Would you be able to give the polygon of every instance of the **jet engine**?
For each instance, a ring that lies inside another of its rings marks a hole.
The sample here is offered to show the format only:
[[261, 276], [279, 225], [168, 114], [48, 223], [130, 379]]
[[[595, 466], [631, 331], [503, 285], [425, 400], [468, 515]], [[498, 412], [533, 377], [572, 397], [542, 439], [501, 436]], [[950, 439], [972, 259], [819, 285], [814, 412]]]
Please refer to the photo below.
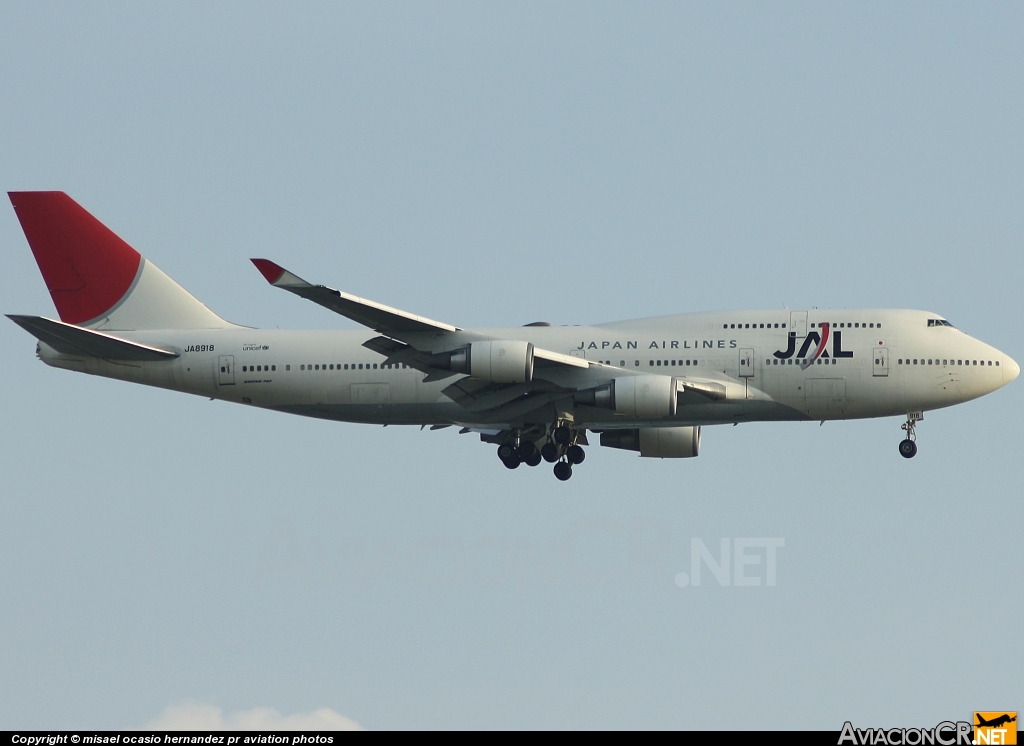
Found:
[[532, 380], [534, 371], [534, 345], [530, 342], [511, 340], [476, 341], [467, 346], [450, 352], [436, 354], [431, 357], [431, 365], [458, 373], [468, 374], [477, 379], [499, 383], [524, 383]]
[[600, 434], [600, 446], [639, 451], [641, 457], [660, 458], [687, 458], [699, 456], [701, 429], [698, 425], [683, 427], [647, 428], [605, 431]]
[[617, 414], [638, 418], [659, 418], [676, 415], [677, 409], [676, 381], [673, 377], [659, 375], [620, 376], [610, 383], [599, 387], [578, 392], [574, 397], [575, 403], [614, 410]]

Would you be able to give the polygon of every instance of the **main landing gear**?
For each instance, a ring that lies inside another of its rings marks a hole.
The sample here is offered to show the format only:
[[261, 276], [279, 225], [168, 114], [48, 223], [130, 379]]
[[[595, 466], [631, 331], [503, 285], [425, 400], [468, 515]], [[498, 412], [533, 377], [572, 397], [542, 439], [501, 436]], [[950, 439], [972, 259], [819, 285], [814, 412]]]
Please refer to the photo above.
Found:
[[900, 427], [905, 431], [907, 436], [899, 445], [899, 449], [900, 455], [907, 459], [912, 458], [917, 454], [916, 435], [915, 431], [917, 423], [923, 419], [923, 412], [915, 412], [907, 414], [907, 421]]
[[[554, 465], [553, 471], [557, 479], [565, 481], [572, 477], [572, 466], [583, 462], [587, 455], [578, 441], [586, 442], [575, 429], [563, 423], [550, 428], [547, 432], [535, 431], [531, 434], [518, 431], [508, 440], [498, 446], [498, 457], [507, 468], [514, 469], [524, 462], [529, 466], [536, 466], [543, 460]], [[542, 442], [539, 450], [536, 442]]]

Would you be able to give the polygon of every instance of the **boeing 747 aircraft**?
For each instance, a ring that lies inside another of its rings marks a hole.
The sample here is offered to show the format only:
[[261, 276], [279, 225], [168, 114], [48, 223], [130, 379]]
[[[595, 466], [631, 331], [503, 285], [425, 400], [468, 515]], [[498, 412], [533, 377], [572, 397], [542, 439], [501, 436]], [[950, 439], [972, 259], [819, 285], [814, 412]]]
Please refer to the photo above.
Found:
[[37, 356], [51, 366], [310, 417], [383, 425], [457, 426], [494, 445], [506, 468], [553, 462], [555, 476], [564, 482], [584, 459], [589, 431], [604, 446], [635, 451], [644, 457], [685, 458], [699, 455], [702, 426], [758, 421], [833, 420], [906, 415], [899, 453], [909, 459], [917, 453], [915, 428], [925, 412], [982, 397], [1014, 380], [1021, 369], [1008, 355], [958, 330], [939, 314], [912, 310], [778, 310], [695, 313], [584, 326], [555, 326], [541, 322], [513, 327], [468, 329], [409, 313], [305, 280], [266, 259], [251, 260], [269, 283], [361, 324], [367, 329], [320, 331], [265, 330], [236, 325], [219, 317], [62, 192], [11, 192], [11, 200], [61, 320], [16, 314], [8, 317], [38, 339]]

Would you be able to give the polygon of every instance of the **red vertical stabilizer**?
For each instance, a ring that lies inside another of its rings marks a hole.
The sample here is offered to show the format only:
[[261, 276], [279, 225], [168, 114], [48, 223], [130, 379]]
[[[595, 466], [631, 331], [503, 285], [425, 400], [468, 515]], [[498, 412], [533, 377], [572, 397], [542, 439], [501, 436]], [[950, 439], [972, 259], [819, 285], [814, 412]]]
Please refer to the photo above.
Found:
[[80, 324], [96, 319], [111, 310], [130, 290], [139, 272], [142, 256], [63, 192], [10, 192], [9, 196], [60, 317], [65, 323]]

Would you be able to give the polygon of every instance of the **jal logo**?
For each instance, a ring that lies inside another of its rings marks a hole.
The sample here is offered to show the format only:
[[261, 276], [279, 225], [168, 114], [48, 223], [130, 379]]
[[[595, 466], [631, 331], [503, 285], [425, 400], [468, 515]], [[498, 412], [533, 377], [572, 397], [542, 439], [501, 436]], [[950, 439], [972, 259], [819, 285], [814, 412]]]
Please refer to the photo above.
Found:
[[1017, 712], [974, 712], [974, 731], [973, 744], [982, 745], [997, 744], [1002, 745], [1017, 744]]
[[[795, 357], [802, 360], [801, 367], [806, 368], [813, 364], [820, 358], [827, 358], [831, 355], [826, 349], [831, 337], [832, 345], [831, 358], [850, 358], [855, 357], [853, 351], [842, 349], [842, 332], [838, 331], [833, 332], [827, 322], [819, 324], [821, 332], [812, 330], [805, 337], [797, 352], [797, 337], [796, 332], [790, 332], [788, 336], [788, 345], [785, 351], [777, 351], [772, 354], [777, 358], [783, 360]], [[809, 355], [813, 346], [814, 354]]]

